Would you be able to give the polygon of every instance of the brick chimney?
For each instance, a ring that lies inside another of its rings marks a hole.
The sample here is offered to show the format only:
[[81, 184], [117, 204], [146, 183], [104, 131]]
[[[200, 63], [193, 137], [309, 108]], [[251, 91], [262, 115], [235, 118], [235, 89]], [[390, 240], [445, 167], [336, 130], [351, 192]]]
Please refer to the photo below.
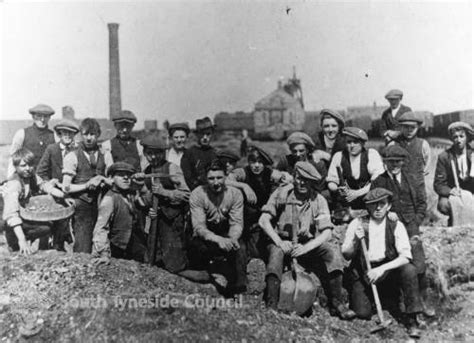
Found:
[[70, 106], [66, 106], [62, 107], [62, 118], [64, 119], [75, 120], [75, 113], [74, 109]]
[[110, 107], [109, 116], [111, 120], [121, 112], [120, 68], [119, 59], [119, 53], [118, 30], [119, 24], [115, 23], [108, 23], [109, 37], [109, 109]]

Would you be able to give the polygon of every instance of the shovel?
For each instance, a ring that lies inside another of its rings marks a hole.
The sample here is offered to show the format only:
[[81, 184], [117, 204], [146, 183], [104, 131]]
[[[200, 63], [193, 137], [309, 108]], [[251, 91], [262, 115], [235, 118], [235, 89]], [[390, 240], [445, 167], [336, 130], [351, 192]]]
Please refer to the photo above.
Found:
[[[391, 322], [391, 320], [385, 320], [383, 314], [382, 308], [380, 300], [376, 286], [374, 283], [371, 283], [371, 286], [373, 294], [377, 312], [380, 322], [380, 324], [371, 330], [370, 333], [375, 333], [383, 330], [389, 326]], [[369, 271], [371, 270], [371, 266], [369, 261], [366, 243], [364, 238], [362, 238], [361, 243], [365, 261], [366, 261], [367, 266], [367, 270]]]
[[[316, 296], [316, 286], [310, 274], [306, 273], [302, 267], [297, 262], [296, 258], [292, 259], [291, 269], [283, 274], [280, 287], [280, 294], [279, 298], [278, 309], [285, 312], [294, 312], [299, 315], [301, 315], [308, 311], [312, 305]], [[297, 233], [298, 217], [296, 205], [294, 202], [292, 205], [292, 241], [295, 246], [297, 243]]]

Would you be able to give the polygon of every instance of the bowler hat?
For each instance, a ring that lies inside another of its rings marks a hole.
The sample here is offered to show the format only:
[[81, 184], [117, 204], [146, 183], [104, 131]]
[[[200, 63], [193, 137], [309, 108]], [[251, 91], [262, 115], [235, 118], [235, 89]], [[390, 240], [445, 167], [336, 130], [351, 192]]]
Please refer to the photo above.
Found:
[[29, 109], [29, 113], [32, 114], [37, 114], [48, 115], [50, 116], [54, 114], [55, 112], [50, 106], [43, 104], [39, 104]]
[[196, 120], [196, 127], [195, 131], [198, 132], [208, 129], [215, 129], [215, 127], [212, 122], [212, 120], [208, 117], [204, 117], [204, 118]]

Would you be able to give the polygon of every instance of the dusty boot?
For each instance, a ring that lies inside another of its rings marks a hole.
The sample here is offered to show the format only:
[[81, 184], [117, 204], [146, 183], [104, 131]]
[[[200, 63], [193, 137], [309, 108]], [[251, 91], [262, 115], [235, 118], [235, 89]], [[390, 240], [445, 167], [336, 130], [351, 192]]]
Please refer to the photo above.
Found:
[[210, 274], [205, 270], [184, 270], [177, 273], [177, 274], [189, 280], [196, 282], [203, 283], [207, 283], [211, 281]]
[[431, 318], [435, 316], [436, 314], [435, 309], [429, 304], [428, 299], [428, 284], [425, 272], [421, 274], [418, 274], [419, 287], [420, 291], [422, 305], [423, 309], [422, 312], [425, 317]]
[[279, 279], [276, 275], [271, 274], [266, 277], [266, 299], [265, 299], [267, 307], [276, 310], [278, 305], [279, 298], [280, 286], [281, 281]]
[[416, 314], [407, 314], [406, 321], [407, 334], [412, 338], [419, 339], [421, 336], [421, 331], [418, 327], [418, 324], [416, 318]]
[[342, 299], [342, 273], [335, 273], [330, 274], [330, 278], [328, 288], [329, 286], [330, 300], [330, 314], [338, 316], [341, 320], [351, 320], [356, 317], [356, 313], [345, 305]]

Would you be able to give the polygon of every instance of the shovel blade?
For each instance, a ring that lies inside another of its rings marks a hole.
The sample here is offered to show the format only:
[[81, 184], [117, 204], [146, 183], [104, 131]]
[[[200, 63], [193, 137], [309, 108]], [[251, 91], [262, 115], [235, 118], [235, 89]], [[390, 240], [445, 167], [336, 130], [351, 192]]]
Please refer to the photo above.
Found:
[[286, 271], [282, 276], [280, 287], [280, 293], [278, 307], [279, 310], [285, 312], [290, 312], [294, 311], [294, 298], [296, 287], [296, 282], [293, 278], [293, 273], [290, 271]]
[[305, 272], [297, 271], [296, 274], [296, 280], [294, 300], [294, 309], [297, 314], [301, 315], [307, 312], [313, 304], [316, 298], [317, 289], [315, 284], [310, 274]]
[[379, 332], [385, 329], [391, 324], [391, 320], [386, 320], [378, 325], [372, 329], [371, 329], [370, 333], [372, 334], [378, 332]]

